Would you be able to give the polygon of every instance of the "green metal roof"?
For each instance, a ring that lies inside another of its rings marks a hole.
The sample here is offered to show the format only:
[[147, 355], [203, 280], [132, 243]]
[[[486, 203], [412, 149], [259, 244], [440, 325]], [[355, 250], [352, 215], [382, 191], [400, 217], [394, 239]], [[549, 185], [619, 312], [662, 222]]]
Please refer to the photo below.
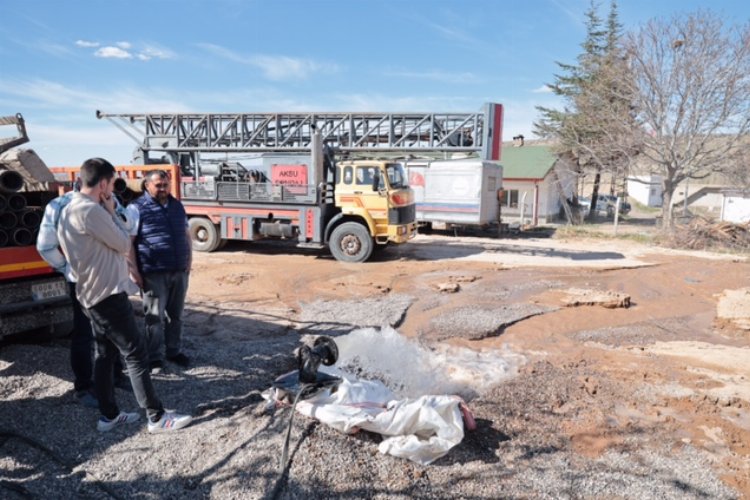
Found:
[[503, 179], [543, 179], [554, 165], [558, 158], [548, 146], [525, 145], [520, 147], [506, 146], [504, 144], [500, 162], [503, 167]]

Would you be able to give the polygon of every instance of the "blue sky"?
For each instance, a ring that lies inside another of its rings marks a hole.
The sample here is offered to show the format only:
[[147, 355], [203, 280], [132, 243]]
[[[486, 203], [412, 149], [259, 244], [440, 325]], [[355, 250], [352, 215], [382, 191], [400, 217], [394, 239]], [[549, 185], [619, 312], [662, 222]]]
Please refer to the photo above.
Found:
[[[554, 61], [574, 62], [585, 34], [584, 15], [590, 0], [403, 0], [211, 0], [0, 0], [0, 116], [23, 113], [31, 140], [29, 144], [50, 166], [77, 165], [90, 156], [103, 156], [118, 164], [129, 164], [135, 142], [107, 121], [95, 119], [95, 110], [126, 113], [157, 112], [408, 111], [477, 111], [486, 101], [505, 104], [504, 140], [521, 133], [530, 138], [536, 105], [555, 105], [554, 97], [543, 89], [558, 69]], [[620, 21], [630, 30], [649, 19], [708, 7], [736, 23], [750, 20], [750, 2], [729, 0], [619, 0]], [[604, 0], [599, 12], [606, 17], [610, 0]], [[13, 131], [3, 126], [0, 135], [9, 136]]]

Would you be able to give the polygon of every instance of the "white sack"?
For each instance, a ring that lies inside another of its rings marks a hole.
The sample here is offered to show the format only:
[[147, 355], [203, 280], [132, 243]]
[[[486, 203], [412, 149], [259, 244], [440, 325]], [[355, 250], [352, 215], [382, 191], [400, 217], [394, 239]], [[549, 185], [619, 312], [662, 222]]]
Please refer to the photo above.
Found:
[[299, 401], [296, 408], [301, 414], [314, 418], [342, 432], [354, 433], [361, 429], [381, 434], [386, 437], [379, 445], [379, 452], [408, 459], [426, 465], [443, 456], [463, 439], [464, 427], [460, 408], [461, 398], [447, 395], [428, 395], [415, 399], [395, 400], [391, 391], [380, 382], [368, 381], [345, 378], [333, 394], [326, 390], [311, 398]]

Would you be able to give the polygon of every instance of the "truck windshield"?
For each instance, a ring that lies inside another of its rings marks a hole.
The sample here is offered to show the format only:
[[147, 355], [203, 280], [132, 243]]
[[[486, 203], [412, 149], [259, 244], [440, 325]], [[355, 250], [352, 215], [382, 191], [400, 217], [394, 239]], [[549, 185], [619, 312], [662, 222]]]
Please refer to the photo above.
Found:
[[396, 163], [392, 164], [386, 164], [386, 170], [390, 186], [394, 189], [398, 189], [408, 187], [408, 185], [403, 167], [401, 164]]

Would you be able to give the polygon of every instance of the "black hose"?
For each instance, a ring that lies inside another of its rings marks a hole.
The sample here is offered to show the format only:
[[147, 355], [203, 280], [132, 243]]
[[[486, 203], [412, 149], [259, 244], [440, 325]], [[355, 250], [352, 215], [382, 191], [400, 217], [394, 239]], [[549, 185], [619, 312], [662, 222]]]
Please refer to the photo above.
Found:
[[[35, 440], [26, 436], [10, 431], [0, 431], [0, 438], [10, 439], [12, 438], [17, 439], [30, 446], [45, 453], [68, 472], [70, 474], [74, 468], [68, 462], [50, 448]], [[102, 481], [97, 478], [87, 471], [84, 471], [88, 474], [91, 474], [96, 480], [91, 484], [93, 484], [113, 498], [118, 499], [123, 498], [118, 495]], [[13, 486], [9, 485], [11, 489], [16, 490]]]

